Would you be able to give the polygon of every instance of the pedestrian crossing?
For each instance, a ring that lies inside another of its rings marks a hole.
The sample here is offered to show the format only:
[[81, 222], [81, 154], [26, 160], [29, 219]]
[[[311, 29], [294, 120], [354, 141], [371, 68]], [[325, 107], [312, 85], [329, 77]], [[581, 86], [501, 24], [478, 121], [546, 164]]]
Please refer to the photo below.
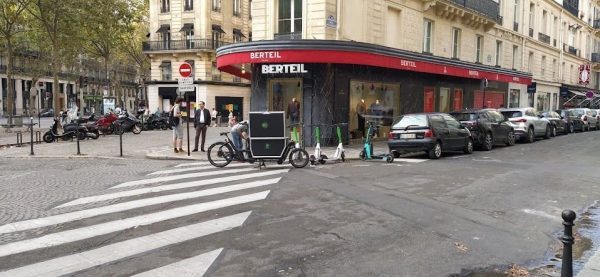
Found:
[[[13, 222], [0, 226], [0, 235], [22, 233], [27, 235], [22, 239], [6, 242], [0, 246], [0, 276], [59, 276], [77, 273], [85, 275], [86, 270], [97, 269], [164, 249], [176, 249], [179, 244], [241, 227], [253, 213], [244, 206], [266, 200], [272, 188], [290, 168], [286, 165], [262, 170], [247, 164], [234, 164], [230, 167], [218, 169], [201, 162], [176, 165], [172, 168], [153, 172], [138, 180], [123, 182], [105, 190], [103, 194], [80, 198], [57, 206], [51, 210], [59, 213], [46, 217]], [[136, 276], [203, 276], [226, 248], [222, 245], [193, 255], [163, 264], [147, 264], [141, 272], [135, 272]], [[34, 260], [29, 264], [22, 262], [10, 267], [12, 257], [41, 253], [48, 250], [58, 255], [40, 261]], [[96, 245], [90, 241], [126, 231], [134, 234], [113, 243]], [[77, 251], [61, 251], [62, 247], [77, 245]]]

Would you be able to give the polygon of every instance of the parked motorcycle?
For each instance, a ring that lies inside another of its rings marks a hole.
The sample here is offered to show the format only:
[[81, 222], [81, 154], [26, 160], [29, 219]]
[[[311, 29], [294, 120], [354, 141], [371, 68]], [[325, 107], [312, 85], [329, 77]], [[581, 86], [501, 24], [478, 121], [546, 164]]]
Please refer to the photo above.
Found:
[[142, 124], [137, 118], [130, 114], [126, 111], [124, 111], [115, 122], [115, 134], [120, 135], [126, 132], [132, 131], [135, 134], [140, 134], [142, 131]]
[[43, 135], [43, 139], [46, 143], [50, 143], [59, 138], [61, 138], [66, 141], [67, 140], [77, 137], [81, 140], [85, 139], [87, 132], [87, 128], [76, 123], [71, 123], [63, 125], [63, 132], [61, 135], [58, 131], [59, 119], [55, 117], [54, 122], [49, 131], [48, 131]]
[[97, 129], [98, 129], [100, 133], [109, 135], [115, 132], [115, 126], [114, 122], [116, 122], [118, 118], [116, 114], [111, 112], [109, 112], [109, 113], [99, 118], [96, 122]]
[[85, 126], [87, 130], [86, 135], [87, 138], [90, 138], [95, 140], [99, 138], [100, 134], [100, 132], [97, 126], [97, 123], [95, 122], [89, 122], [82, 125]]
[[144, 118], [143, 123], [143, 130], [167, 130], [168, 128], [168, 119], [163, 118], [156, 115], [152, 114], [147, 117], [149, 118]]

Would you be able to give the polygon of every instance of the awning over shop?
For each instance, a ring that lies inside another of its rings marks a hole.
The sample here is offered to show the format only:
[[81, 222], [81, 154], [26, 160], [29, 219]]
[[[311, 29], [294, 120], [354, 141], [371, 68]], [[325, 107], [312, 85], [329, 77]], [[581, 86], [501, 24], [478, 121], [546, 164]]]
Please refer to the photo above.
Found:
[[372, 66], [450, 76], [509, 83], [531, 84], [531, 74], [497, 67], [461, 61], [377, 45], [372, 44], [348, 41], [314, 40], [275, 40], [241, 43], [233, 44], [221, 47], [217, 51], [217, 67], [221, 70], [239, 77], [249, 79], [252, 73], [250, 64], [266, 64], [307, 63], [330, 64], [348, 64]]

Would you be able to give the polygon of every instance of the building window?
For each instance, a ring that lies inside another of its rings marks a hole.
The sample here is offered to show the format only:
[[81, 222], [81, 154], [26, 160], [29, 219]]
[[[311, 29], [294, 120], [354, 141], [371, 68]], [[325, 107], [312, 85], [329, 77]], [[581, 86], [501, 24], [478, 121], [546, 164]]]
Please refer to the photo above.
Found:
[[171, 62], [169, 61], [163, 61], [160, 66], [161, 72], [162, 80], [172, 80], [172, 73]]
[[519, 7], [519, 0], [514, 0], [513, 18], [514, 19], [513, 30], [517, 32], [518, 32], [518, 28], [519, 20], [518, 21], [519, 10], [518, 5]]
[[529, 52], [528, 63], [528, 72], [531, 73], [532, 73], [533, 68], [533, 64], [534, 54], [533, 52]]
[[170, 42], [171, 38], [170, 29], [170, 25], [166, 24], [167, 25], [161, 25], [157, 32], [159, 37], [159, 41], [161, 41], [161, 50], [166, 50], [170, 49]]
[[161, 3], [160, 9], [161, 7], [161, 13], [166, 13], [170, 12], [170, 0], [159, 0], [161, 1], [160, 5]]
[[247, 37], [240, 31], [242, 30], [236, 29], [234, 27], [233, 32], [233, 42], [235, 43], [244, 41], [243, 40], [243, 38]]
[[512, 69], [516, 69], [517, 67], [518, 50], [518, 46], [514, 45], [516, 46], [513, 46], [512, 59]]
[[519, 108], [520, 102], [520, 90], [516, 89], [511, 89], [510, 91], [509, 104], [509, 108]]
[[501, 60], [502, 46], [502, 42], [500, 41], [496, 41], [496, 49], [495, 60], [495, 64], [496, 66], [500, 66], [501, 64]]
[[187, 11], [192, 11], [193, 9], [193, 1], [195, 0], [185, 0], [184, 6], [184, 10]]
[[556, 69], [557, 63], [556, 59], [553, 59], [552, 68], [552, 79], [554, 80], [556, 77]]
[[221, 11], [221, 0], [212, 0], [212, 11], [219, 12]]
[[222, 37], [225, 32], [223, 30], [220, 25], [212, 25], [212, 39], [213, 49], [215, 49], [221, 46], [222, 42]]
[[548, 20], [548, 16], [547, 11], [543, 10], [542, 21], [542, 26], [541, 24], [542, 30], [540, 31], [544, 34], [548, 35], [548, 26], [547, 28]]
[[545, 69], [546, 65], [546, 57], [544, 56], [542, 56], [541, 61], [541, 77], [544, 78], [545, 78], [545, 73], [546, 73]]
[[453, 28], [452, 39], [452, 58], [458, 59], [460, 55], [460, 48], [461, 34], [461, 30], [456, 28]]
[[424, 28], [423, 47], [423, 52], [428, 53], [432, 53], [432, 36], [433, 22], [429, 20], [424, 20]]
[[233, 0], [233, 16], [239, 17], [241, 13], [241, 0]]
[[533, 3], [530, 4], [529, 21], [530, 31], [529, 35], [532, 36], [533, 36], [534, 25], [535, 21], [535, 4]]
[[186, 60], [185, 62], [191, 65], [192, 74], [191, 77], [195, 77], [195, 64], [194, 60]]
[[221, 74], [217, 67], [217, 65], [216, 61], [214, 62], [212, 62], [211, 75], [212, 73], [211, 79], [214, 81], [221, 81]]
[[281, 34], [302, 33], [302, 0], [280, 0], [278, 8], [278, 32]]
[[480, 63], [482, 62], [482, 58], [483, 40], [483, 36], [479, 35], [477, 35], [476, 38], [476, 63]]
[[180, 31], [185, 40], [185, 43], [186, 49], [192, 49], [195, 47], [194, 42], [195, 44], [194, 37], [194, 26], [195, 25], [187, 23], [189, 24], [184, 24], [181, 30]]
[[569, 80], [567, 80], [573, 83], [576, 83], [573, 81], [577, 79], [576, 75], [575, 78], [573, 73], [575, 72], [574, 70], [574, 66], [572, 65], [570, 66], [569, 75]]
[[249, 42], [253, 41], [252, 40], [252, 32], [249, 32], [248, 39]]
[[566, 71], [566, 66], [565, 62], [563, 62], [561, 67], [562, 71], [561, 69], [562, 74], [561, 77], [562, 75], [562, 79], [564, 82], [566, 73], [565, 69]]
[[250, 21], [252, 18], [252, 0], [249, 0], [248, 5], [248, 11], [249, 11], [248, 13]]

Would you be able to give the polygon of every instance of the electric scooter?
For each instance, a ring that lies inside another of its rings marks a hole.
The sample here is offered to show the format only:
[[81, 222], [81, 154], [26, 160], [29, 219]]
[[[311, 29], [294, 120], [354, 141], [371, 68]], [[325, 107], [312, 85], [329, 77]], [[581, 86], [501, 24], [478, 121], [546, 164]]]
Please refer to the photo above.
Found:
[[342, 123], [341, 124], [337, 124], [333, 125], [336, 126], [336, 131], [338, 139], [338, 145], [337, 147], [333, 158], [332, 161], [336, 161], [340, 160], [345, 163], [345, 151], [343, 147], [343, 144], [341, 132], [341, 125], [347, 125], [347, 123]]
[[321, 164], [325, 164], [327, 159], [328, 159], [326, 155], [323, 155], [321, 151], [320, 140], [321, 136], [320, 135], [320, 128], [317, 124], [315, 131], [315, 138], [317, 142], [315, 148], [314, 153], [315, 154], [310, 156], [310, 161], [311, 165], [315, 165], [318, 161]]
[[377, 159], [384, 160], [388, 163], [392, 163], [394, 160], [393, 154], [389, 154], [373, 155], [373, 150], [374, 152], [372, 140], [375, 130], [373, 123], [369, 121], [366, 123], [368, 127], [366, 136], [364, 142], [363, 150], [360, 152], [359, 157], [362, 160], [372, 160]]

